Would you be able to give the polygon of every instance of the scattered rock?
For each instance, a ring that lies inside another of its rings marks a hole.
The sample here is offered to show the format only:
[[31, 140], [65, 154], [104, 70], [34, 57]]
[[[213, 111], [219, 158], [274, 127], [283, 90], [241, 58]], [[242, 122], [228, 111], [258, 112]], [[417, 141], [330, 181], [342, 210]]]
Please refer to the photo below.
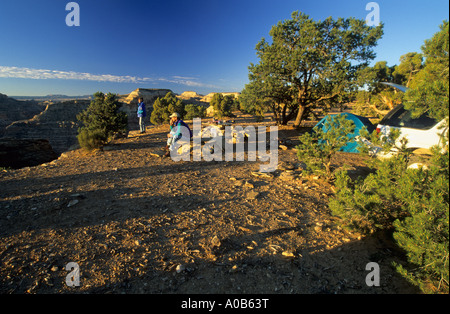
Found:
[[292, 172], [285, 171], [280, 174], [279, 178], [284, 181], [293, 181], [295, 180], [295, 176], [293, 172]]
[[246, 198], [249, 200], [253, 200], [257, 199], [260, 195], [260, 193], [255, 191], [251, 191], [246, 194]]
[[79, 200], [75, 199], [73, 200], [71, 200], [68, 204], [67, 206], [68, 208], [73, 206], [79, 203]]
[[211, 245], [214, 247], [220, 247], [221, 243], [220, 239], [216, 236], [214, 236], [211, 241]]
[[180, 264], [178, 266], [177, 264], [176, 271], [178, 273], [180, 273], [186, 270], [186, 267], [184, 265]]
[[283, 251], [282, 254], [283, 256], [288, 257], [294, 257], [294, 254], [292, 252], [288, 251]]

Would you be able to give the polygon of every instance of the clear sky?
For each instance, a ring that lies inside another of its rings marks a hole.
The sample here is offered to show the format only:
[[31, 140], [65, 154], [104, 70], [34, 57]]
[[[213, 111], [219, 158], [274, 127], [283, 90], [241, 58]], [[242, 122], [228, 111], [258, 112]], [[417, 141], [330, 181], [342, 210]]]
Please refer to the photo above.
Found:
[[[258, 63], [254, 47], [264, 37], [268, 39], [271, 27], [281, 20], [289, 19], [293, 11], [302, 11], [317, 21], [330, 17], [354, 17], [365, 20], [370, 11], [366, 11], [366, 6], [371, 0], [164, 0], [77, 0], [80, 10], [80, 26], [66, 26], [66, 18], [73, 10], [66, 11], [67, 0], [0, 0], [0, 92], [12, 96], [31, 95], [35, 96], [51, 94], [82, 95], [94, 93], [98, 91], [126, 94], [137, 88], [168, 88], [177, 93], [185, 91], [195, 91], [201, 94], [212, 92], [240, 92], [248, 81], [248, 67], [251, 62]], [[443, 20], [449, 20], [449, 0], [378, 0], [381, 22], [385, 24], [384, 34], [376, 49], [377, 56], [374, 61], [387, 61], [389, 66], [398, 64], [400, 56], [408, 52], [419, 52], [423, 42], [437, 32]]]

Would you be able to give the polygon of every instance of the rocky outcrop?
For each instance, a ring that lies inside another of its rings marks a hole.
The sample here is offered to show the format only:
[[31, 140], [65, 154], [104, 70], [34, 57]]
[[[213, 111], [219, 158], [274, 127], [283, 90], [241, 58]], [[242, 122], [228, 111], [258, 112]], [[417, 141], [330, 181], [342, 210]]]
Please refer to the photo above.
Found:
[[38, 114], [42, 112], [45, 108], [45, 106], [41, 105], [34, 101], [19, 101], [0, 93], [0, 137], [2, 137], [4, 133], [7, 126], [16, 121], [29, 119]]
[[48, 140], [39, 139], [35, 140], [25, 139], [12, 139], [2, 138], [0, 141], [0, 167], [6, 167], [16, 169], [24, 167], [30, 167], [35, 166], [58, 159], [58, 154], [53, 150]]
[[137, 106], [139, 97], [143, 98], [146, 105], [147, 112], [147, 116], [146, 121], [149, 121], [149, 116], [153, 108], [153, 104], [157, 98], [161, 98], [165, 96], [169, 92], [173, 92], [169, 89], [148, 89], [138, 88], [129, 94], [121, 96], [118, 100], [122, 103], [120, 111], [127, 113], [128, 119], [128, 125], [131, 130], [138, 129]]
[[7, 127], [4, 133], [4, 137], [19, 139], [47, 139], [55, 152], [59, 154], [67, 150], [72, 146], [77, 145], [77, 136], [79, 124], [76, 117], [78, 113], [86, 109], [91, 102], [88, 100], [78, 100], [49, 104], [44, 111], [30, 119], [14, 122]]
[[[200, 101], [209, 103], [212, 99], [215, 93], [210, 93], [200, 99], [202, 100]], [[235, 97], [236, 99], [239, 98], [240, 94], [241, 93], [235, 92], [224, 92], [219, 94], [222, 94], [224, 96], [229, 96], [231, 95]]]
[[128, 104], [137, 105], [138, 103], [138, 97], [142, 97], [146, 103], [151, 104], [159, 97], [163, 97], [169, 92], [173, 92], [169, 89], [148, 89], [138, 88], [129, 94], [121, 97], [120, 101]]
[[194, 99], [196, 99], [200, 100], [203, 96], [193, 91], [186, 91], [177, 97], [184, 100]]

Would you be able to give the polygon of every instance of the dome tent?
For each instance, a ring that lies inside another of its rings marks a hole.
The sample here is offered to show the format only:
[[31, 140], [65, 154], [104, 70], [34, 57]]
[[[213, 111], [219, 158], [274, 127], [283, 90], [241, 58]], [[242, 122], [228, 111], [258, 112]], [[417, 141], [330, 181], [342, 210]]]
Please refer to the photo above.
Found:
[[[348, 134], [349, 142], [348, 144], [340, 149], [340, 151], [354, 153], [359, 153], [358, 148], [360, 144], [355, 141], [349, 141], [359, 135], [360, 131], [363, 127], [366, 127], [370, 135], [375, 129], [375, 126], [371, 123], [369, 119], [365, 117], [359, 116], [349, 113], [340, 113], [335, 115], [345, 115], [347, 120], [350, 120], [354, 122], [355, 128], [354, 132], [352, 134]], [[315, 128], [319, 128], [326, 132], [328, 131], [325, 125], [325, 121], [328, 116], [326, 116], [316, 124]]]

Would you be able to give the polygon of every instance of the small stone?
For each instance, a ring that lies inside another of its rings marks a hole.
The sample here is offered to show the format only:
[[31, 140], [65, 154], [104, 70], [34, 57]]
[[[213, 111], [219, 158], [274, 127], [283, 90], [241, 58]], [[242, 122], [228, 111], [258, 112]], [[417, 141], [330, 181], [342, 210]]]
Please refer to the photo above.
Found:
[[292, 252], [288, 251], [283, 251], [282, 254], [283, 256], [288, 257], [294, 257], [294, 254]]
[[177, 264], [176, 271], [177, 273], [181, 273], [182, 272], [186, 269], [184, 265], [180, 264], [178, 266]]
[[220, 239], [216, 236], [214, 236], [211, 241], [212, 246], [215, 246], [220, 247], [221, 243]]
[[54, 272], [58, 271], [59, 268], [57, 266], [53, 266], [51, 269], [52, 272]]
[[79, 200], [75, 199], [76, 200], [72, 200], [68, 203], [67, 207], [71, 207], [79, 203]]
[[247, 193], [246, 198], [250, 200], [253, 200], [258, 198], [260, 194], [260, 193], [255, 191], [251, 191]]

